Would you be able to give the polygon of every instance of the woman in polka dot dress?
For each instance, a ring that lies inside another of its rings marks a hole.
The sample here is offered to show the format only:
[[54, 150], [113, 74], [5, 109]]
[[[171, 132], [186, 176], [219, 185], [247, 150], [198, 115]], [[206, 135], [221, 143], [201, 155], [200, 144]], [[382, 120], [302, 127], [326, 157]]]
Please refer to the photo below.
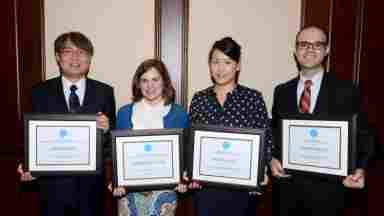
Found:
[[[215, 42], [209, 53], [209, 65], [210, 75], [213, 85], [205, 89], [198, 92], [194, 95], [190, 105], [189, 119], [191, 124], [203, 124], [242, 128], [266, 128], [266, 144], [264, 149], [266, 160], [269, 161], [271, 157], [271, 133], [267, 111], [262, 95], [259, 91], [244, 86], [239, 84], [241, 47], [231, 37], [227, 37]], [[194, 200], [195, 210], [198, 216], [213, 215], [246, 215], [249, 210], [250, 196], [248, 192], [228, 189], [207, 188], [203, 188], [194, 194]], [[255, 216], [255, 211], [251, 213]]]

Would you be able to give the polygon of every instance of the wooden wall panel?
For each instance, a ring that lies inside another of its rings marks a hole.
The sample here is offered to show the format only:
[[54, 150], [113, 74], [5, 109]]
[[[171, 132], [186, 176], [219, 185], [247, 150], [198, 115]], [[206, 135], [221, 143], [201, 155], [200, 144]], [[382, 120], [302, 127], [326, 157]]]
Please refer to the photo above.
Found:
[[[36, 193], [32, 192], [20, 192], [16, 172], [17, 162], [23, 159], [23, 127], [22, 114], [31, 110], [30, 94], [32, 85], [42, 80], [42, 36], [43, 32], [42, 27], [43, 0], [33, 0], [29, 1], [17, 0], [6, 0], [6, 3], [2, 5], [0, 17], [7, 22], [1, 26], [6, 26], [7, 39], [0, 41], [7, 42], [8, 50], [8, 55], [2, 63], [6, 79], [1, 81], [7, 88], [1, 92], [6, 92], [8, 105], [2, 107], [6, 129], [1, 131], [6, 131], [0, 150], [1, 164], [0, 168], [6, 173], [0, 180], [0, 184], [4, 186], [3, 193], [1, 197], [2, 209], [2, 215], [38, 215], [38, 197]], [[8, 208], [10, 213], [5, 213]], [[12, 185], [16, 187], [9, 187]]]
[[22, 113], [30, 111], [30, 94], [32, 85], [42, 80], [43, 76], [42, 68], [43, 54], [42, 43], [43, 25], [42, 21], [43, 5], [43, 0], [26, 1], [16, 0], [11, 1], [6, 0], [13, 3], [7, 8], [2, 7], [2, 16], [8, 16], [4, 19], [8, 20], [7, 25], [9, 25], [8, 38], [8, 60], [3, 62], [6, 68], [5, 73], [7, 73], [7, 80], [4, 80], [7, 87], [7, 95], [9, 106], [5, 107], [4, 113], [7, 113], [6, 118], [8, 123], [12, 125], [9, 132], [14, 136], [7, 136], [6, 144], [2, 145], [0, 152], [14, 153], [18, 158], [22, 156], [23, 150]]
[[16, 151], [15, 144], [18, 139], [16, 132], [18, 115], [17, 73], [18, 69], [17, 60], [17, 49], [16, 30], [15, 0], [6, 0], [2, 2], [0, 10], [0, 24], [3, 30], [0, 38], [2, 45], [1, 47], [6, 48], [7, 52], [1, 52], [2, 62], [2, 72], [0, 90], [5, 96], [5, 101], [2, 101], [1, 109], [3, 123], [1, 125], [2, 137], [0, 145], [0, 168], [3, 174], [0, 179], [0, 183], [2, 186], [2, 195], [0, 196], [1, 210], [1, 215], [15, 215], [15, 211], [17, 203], [15, 189], [16, 178], [14, 161], [15, 162]]
[[31, 90], [33, 85], [43, 80], [45, 75], [43, 64], [45, 54], [43, 45], [44, 43], [44, 21], [43, 17], [44, 7], [43, 0], [24, 1], [20, 0], [19, 1], [17, 9], [18, 13], [18, 24], [17, 28], [18, 36], [19, 66], [20, 76], [20, 91], [22, 112], [26, 112], [31, 111]]
[[356, 47], [356, 43], [359, 39], [357, 22], [360, 18], [359, 13], [357, 6], [359, 6], [357, 0], [337, 0], [333, 1], [331, 25], [331, 34], [330, 32], [331, 39], [330, 69], [336, 72], [336, 74], [339, 79], [350, 80], [357, 80], [355, 69], [356, 69], [355, 56], [355, 52], [359, 52], [358, 47]]
[[5, 94], [5, 100], [2, 104], [1, 109], [5, 119], [4, 124], [1, 124], [1, 131], [4, 131], [7, 135], [3, 137], [1, 143], [0, 154], [10, 154], [15, 155], [16, 150], [15, 145], [19, 139], [16, 133], [17, 129], [17, 122], [19, 118], [18, 73], [18, 58], [16, 34], [16, 13], [15, 8], [16, 0], [7, 0], [2, 4], [0, 16], [1, 24], [3, 28], [3, 32], [1, 35], [2, 47], [7, 47], [7, 52], [2, 54], [2, 75], [1, 77], [2, 85], [0, 85], [0, 91]]
[[[382, 172], [384, 147], [384, 127], [381, 123], [384, 119], [384, 115], [382, 111], [384, 108], [384, 103], [380, 97], [381, 92], [379, 88], [382, 84], [381, 78], [382, 68], [382, 52], [384, 48], [382, 41], [384, 37], [384, 31], [380, 26], [382, 10], [380, 0], [337, 0], [317, 1], [303, 0], [304, 4], [303, 22], [305, 25], [312, 24], [318, 25], [330, 31], [331, 47], [331, 53], [329, 65], [330, 69], [335, 72], [339, 78], [344, 79], [353, 80], [359, 87], [362, 99], [361, 107], [367, 114], [369, 125], [372, 129], [372, 133], [376, 138], [376, 149], [375, 154], [367, 170], [366, 188], [363, 190], [348, 190], [346, 215], [350, 216], [367, 215], [377, 215], [377, 212], [381, 212], [380, 203], [383, 191], [381, 185], [384, 180]], [[328, 19], [324, 14], [329, 14]], [[323, 3], [329, 6], [321, 6]]]
[[188, 84], [187, 77], [187, 67], [188, 29], [188, 12], [189, 0], [156, 0], [156, 17], [155, 15], [156, 30], [155, 34], [156, 36], [155, 53], [166, 65], [168, 69], [174, 86], [176, 90], [176, 103], [182, 104], [186, 109], [187, 105]]
[[383, 156], [384, 152], [384, 126], [382, 123], [384, 120], [384, 102], [381, 97], [382, 92], [380, 88], [384, 85], [381, 78], [383, 71], [383, 57], [384, 45], [383, 41], [384, 35], [384, 31], [382, 27], [382, 22], [381, 14], [382, 16], [381, 1], [379, 0], [367, 0], [365, 4], [365, 11], [362, 44], [361, 62], [359, 75], [361, 92], [363, 97], [363, 108], [368, 112], [369, 122], [372, 128], [374, 128], [378, 143], [378, 149]]
[[320, 27], [328, 31], [331, 23], [330, 22], [330, 18], [332, 11], [332, 4], [333, 0], [324, 0], [320, 1], [306, 0], [302, 0], [302, 13], [301, 26], [315, 25]]

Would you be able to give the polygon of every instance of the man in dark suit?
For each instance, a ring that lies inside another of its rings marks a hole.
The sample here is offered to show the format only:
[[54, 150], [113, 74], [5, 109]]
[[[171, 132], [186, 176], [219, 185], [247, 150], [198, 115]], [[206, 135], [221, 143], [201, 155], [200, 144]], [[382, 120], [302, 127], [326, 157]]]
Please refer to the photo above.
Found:
[[[60, 76], [46, 81], [34, 86], [32, 93], [32, 112], [37, 113], [51, 114], [58, 113], [72, 113], [95, 114], [97, 117], [97, 127], [103, 129], [104, 134], [103, 139], [104, 154], [107, 153], [110, 143], [108, 130], [115, 125], [115, 102], [113, 88], [108, 85], [98, 81], [87, 78], [93, 54], [93, 46], [90, 40], [84, 35], [78, 32], [70, 32], [60, 35], [55, 41], [55, 56], [60, 72]], [[65, 176], [57, 177], [59, 176], [39, 177], [37, 180], [39, 186], [40, 196], [40, 211], [42, 216], [63, 216], [72, 215], [90, 216], [103, 215], [103, 207], [104, 201], [103, 197], [105, 185], [103, 181], [103, 174], [99, 175]], [[22, 167], [20, 165], [18, 170], [21, 174], [21, 181], [30, 181], [34, 179], [29, 172], [23, 172]]]
[[369, 154], [359, 148], [369, 143], [364, 143], [364, 139], [359, 138], [358, 148], [360, 149], [358, 157], [357, 167], [352, 174], [347, 176], [343, 180], [326, 178], [301, 173], [301, 174], [296, 173], [291, 175], [287, 175], [281, 165], [281, 139], [279, 129], [279, 124], [280, 120], [290, 115], [337, 116], [344, 116], [359, 113], [359, 96], [357, 88], [350, 82], [337, 80], [333, 74], [325, 71], [323, 64], [329, 52], [329, 47], [326, 33], [318, 27], [311, 26], [302, 29], [296, 36], [296, 43], [295, 56], [300, 69], [299, 76], [285, 83], [279, 85], [275, 88], [272, 111], [272, 122], [274, 142], [273, 145], [273, 158], [270, 163], [272, 174], [275, 177], [273, 186], [274, 206], [274, 215], [305, 215], [318, 216], [342, 215], [344, 207], [344, 201], [345, 187], [352, 188], [363, 188], [365, 180], [365, 173], [364, 169], [367, 165], [368, 158]]

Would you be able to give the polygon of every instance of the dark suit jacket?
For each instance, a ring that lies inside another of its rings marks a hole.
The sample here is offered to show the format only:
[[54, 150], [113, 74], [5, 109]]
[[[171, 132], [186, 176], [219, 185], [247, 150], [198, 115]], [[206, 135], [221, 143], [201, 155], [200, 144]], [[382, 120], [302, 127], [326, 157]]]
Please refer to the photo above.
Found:
[[[40, 186], [40, 194], [42, 202], [47, 202], [47, 205], [60, 205], [71, 206], [78, 209], [89, 204], [82, 203], [82, 201], [88, 202], [88, 199], [94, 201], [89, 201], [93, 208], [99, 208], [94, 205], [102, 205], [103, 183], [103, 176], [77, 176], [55, 177], [39, 177], [38, 182]], [[61, 77], [57, 77], [40, 83], [33, 87], [32, 92], [32, 109], [33, 113], [55, 114], [61, 114], [69, 112], [64, 95]], [[90, 114], [95, 114], [102, 111], [109, 119], [109, 124], [112, 129], [115, 125], [115, 102], [113, 88], [106, 84], [86, 78], [86, 88], [83, 103], [80, 109], [79, 113]], [[103, 145], [104, 152], [109, 152], [110, 147], [109, 136], [107, 132], [103, 138]], [[52, 200], [59, 200], [55, 203], [52, 203]]]
[[[335, 76], [331, 73], [324, 73], [324, 74], [316, 104], [312, 115], [331, 116], [344, 116], [348, 115], [359, 114], [360, 103], [359, 94], [358, 90], [355, 85], [348, 81], [337, 80]], [[293, 115], [304, 115], [299, 112], [297, 97], [297, 89], [299, 78], [299, 76], [287, 82], [279, 85], [275, 88], [273, 101], [272, 114], [273, 142], [273, 156], [276, 158], [281, 159], [281, 141], [279, 129], [279, 121], [286, 116]], [[372, 139], [365, 135], [366, 121], [359, 115], [358, 122], [358, 161], [357, 166], [364, 168], [366, 167], [371, 153], [371, 147], [373, 146]]]
[[[57, 114], [69, 113], [64, 94], [61, 77], [57, 77], [40, 83], [33, 87], [32, 92], [32, 112], [36, 113]], [[115, 125], [116, 120], [115, 111], [115, 102], [113, 88], [108, 85], [98, 81], [86, 78], [86, 87], [83, 104], [80, 108], [79, 113], [90, 114], [95, 114], [98, 112], [103, 112], [109, 119], [109, 124], [112, 129]], [[106, 136], [103, 137], [104, 149], [105, 155], [109, 156], [110, 148], [110, 144]]]
[[[35, 113], [68, 113], [69, 111], [64, 97], [63, 88], [62, 84], [61, 77], [57, 77], [41, 83], [33, 87], [32, 92], [32, 111]], [[80, 113], [96, 114], [98, 112], [102, 112], [107, 115], [110, 121], [110, 126], [115, 126], [115, 101], [114, 97], [113, 88], [108, 85], [98, 81], [87, 78], [86, 81], [86, 87], [83, 104], [80, 108]]]

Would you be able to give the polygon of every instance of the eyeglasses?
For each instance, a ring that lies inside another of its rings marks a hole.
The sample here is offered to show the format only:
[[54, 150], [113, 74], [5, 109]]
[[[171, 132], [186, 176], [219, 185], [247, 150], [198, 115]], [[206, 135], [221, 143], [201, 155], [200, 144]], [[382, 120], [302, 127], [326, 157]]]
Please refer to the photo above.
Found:
[[310, 49], [310, 48], [314, 50], [320, 50], [324, 48], [327, 44], [326, 42], [319, 41], [315, 42], [311, 43], [313, 42], [303, 41], [300, 41], [296, 42], [296, 45], [297, 49]]
[[65, 48], [61, 50], [61, 53], [63, 57], [70, 57], [76, 55], [79, 57], [84, 58], [90, 56], [87, 54], [89, 53], [84, 50], [80, 49], [75, 49]]

